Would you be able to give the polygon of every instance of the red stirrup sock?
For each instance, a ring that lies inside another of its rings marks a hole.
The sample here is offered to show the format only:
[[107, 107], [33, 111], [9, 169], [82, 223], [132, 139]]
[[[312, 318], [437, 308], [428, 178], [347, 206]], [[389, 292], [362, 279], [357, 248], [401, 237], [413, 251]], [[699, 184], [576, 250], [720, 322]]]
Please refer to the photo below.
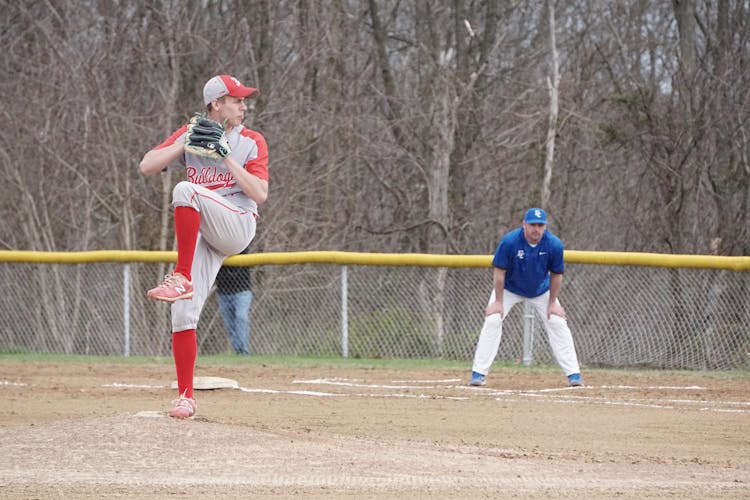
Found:
[[200, 212], [191, 207], [183, 206], [177, 206], [174, 211], [174, 220], [178, 254], [176, 266], [174, 271], [179, 273], [186, 277], [188, 281], [192, 281], [191, 271], [196, 244], [200, 226], [201, 218]]
[[177, 378], [178, 391], [181, 396], [184, 393], [186, 397], [193, 398], [193, 386], [194, 368], [197, 355], [197, 342], [195, 329], [190, 329], [172, 333], [172, 346]]

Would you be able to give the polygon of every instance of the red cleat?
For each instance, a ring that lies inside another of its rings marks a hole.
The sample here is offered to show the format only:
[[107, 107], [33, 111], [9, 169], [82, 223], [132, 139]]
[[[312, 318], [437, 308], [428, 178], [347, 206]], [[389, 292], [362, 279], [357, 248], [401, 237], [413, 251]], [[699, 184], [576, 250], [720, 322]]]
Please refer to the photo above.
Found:
[[147, 292], [147, 297], [151, 299], [167, 302], [173, 302], [184, 299], [188, 299], [193, 296], [194, 290], [191, 282], [180, 273], [174, 273], [166, 276], [164, 281], [158, 286], [152, 289]]
[[170, 417], [181, 419], [185, 419], [194, 416], [197, 406], [195, 399], [186, 397], [184, 392], [179, 398], [173, 401], [173, 407], [168, 413]]

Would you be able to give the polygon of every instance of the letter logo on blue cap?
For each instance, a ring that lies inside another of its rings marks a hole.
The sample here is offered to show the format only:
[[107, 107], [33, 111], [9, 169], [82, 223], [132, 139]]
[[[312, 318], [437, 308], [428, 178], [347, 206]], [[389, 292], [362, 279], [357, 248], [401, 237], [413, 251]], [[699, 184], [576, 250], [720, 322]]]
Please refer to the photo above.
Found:
[[530, 208], [526, 213], [524, 220], [526, 223], [533, 224], [547, 224], [547, 218], [546, 213], [543, 209], [539, 208]]

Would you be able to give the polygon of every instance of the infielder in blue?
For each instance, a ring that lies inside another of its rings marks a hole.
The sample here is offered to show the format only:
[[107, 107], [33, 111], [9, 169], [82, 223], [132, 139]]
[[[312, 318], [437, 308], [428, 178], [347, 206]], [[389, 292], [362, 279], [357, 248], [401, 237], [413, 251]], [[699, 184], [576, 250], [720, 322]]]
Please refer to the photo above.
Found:
[[539, 208], [531, 208], [526, 213], [521, 227], [506, 234], [499, 243], [492, 262], [494, 267], [493, 280], [494, 287], [485, 312], [485, 319], [476, 348], [470, 385], [479, 386], [484, 384], [487, 373], [497, 354], [502, 334], [503, 321], [513, 306], [521, 302], [529, 302], [537, 311], [543, 320], [553, 355], [567, 377], [570, 386], [582, 385], [579, 365], [572, 336], [567, 324], [565, 312], [558, 299], [558, 295], [561, 289], [564, 266], [563, 256], [564, 248], [562, 241], [546, 229], [547, 217], [545, 211]]

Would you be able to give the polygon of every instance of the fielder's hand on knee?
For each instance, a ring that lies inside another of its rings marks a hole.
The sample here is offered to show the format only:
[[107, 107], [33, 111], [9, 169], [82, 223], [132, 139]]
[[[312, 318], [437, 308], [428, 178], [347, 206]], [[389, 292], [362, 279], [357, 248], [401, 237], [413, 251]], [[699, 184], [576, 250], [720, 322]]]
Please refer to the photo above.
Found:
[[555, 302], [548, 305], [547, 319], [549, 320], [553, 314], [567, 320], [565, 311], [559, 303]]
[[504, 313], [503, 302], [495, 301], [488, 305], [485, 311], [485, 316], [489, 316], [493, 314], [500, 314], [502, 318]]

